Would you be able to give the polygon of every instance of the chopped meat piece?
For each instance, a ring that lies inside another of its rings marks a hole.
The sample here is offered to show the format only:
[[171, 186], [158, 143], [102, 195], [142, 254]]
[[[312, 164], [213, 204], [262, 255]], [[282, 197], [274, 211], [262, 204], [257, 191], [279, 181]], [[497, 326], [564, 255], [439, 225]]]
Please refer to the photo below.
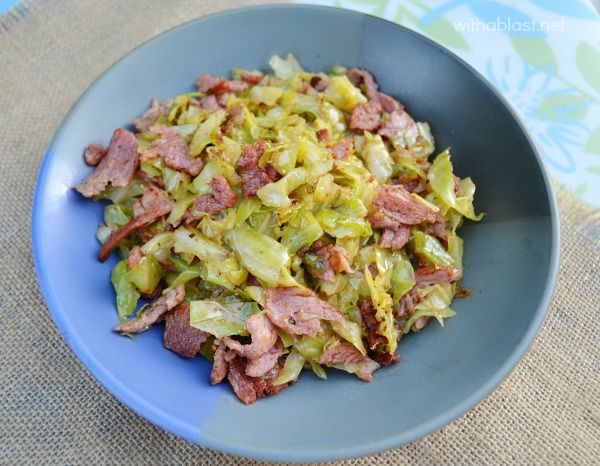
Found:
[[246, 318], [245, 326], [251, 336], [252, 343], [245, 345], [229, 337], [224, 337], [223, 342], [231, 349], [237, 351], [240, 355], [250, 359], [255, 359], [261, 356], [272, 348], [278, 340], [278, 334], [275, 328], [269, 319], [265, 314], [254, 314]]
[[101, 145], [97, 144], [90, 144], [86, 150], [84, 156], [85, 162], [89, 165], [94, 166], [98, 164], [102, 160], [106, 154], [108, 150]]
[[353, 271], [349, 262], [349, 254], [343, 247], [333, 244], [323, 245], [321, 241], [317, 241], [309, 250], [309, 252], [315, 254], [319, 259], [319, 267], [311, 270], [311, 274], [316, 278], [330, 282], [335, 282], [335, 272], [347, 272], [352, 273]]
[[255, 195], [257, 191], [265, 185], [272, 182], [266, 170], [259, 167], [258, 163], [260, 158], [264, 152], [267, 142], [265, 141], [257, 141], [252, 145], [248, 145], [243, 148], [242, 153], [237, 162], [237, 166], [241, 169], [242, 187], [242, 191], [245, 198]]
[[169, 213], [173, 206], [166, 193], [154, 186], [150, 186], [144, 193], [141, 198], [134, 203], [134, 218], [127, 224], [113, 231], [101, 248], [99, 254], [100, 261], [105, 261], [122, 240], [132, 233], [148, 226], [155, 222], [159, 218]]
[[387, 113], [391, 113], [395, 111], [403, 108], [401, 104], [396, 100], [392, 97], [384, 93], [380, 92], [378, 94], [379, 101], [382, 107], [383, 111]]
[[224, 79], [214, 87], [210, 89], [209, 93], [214, 94], [233, 93], [233, 94], [241, 92], [247, 89], [249, 85], [245, 82], [236, 80], [228, 80]]
[[219, 383], [224, 380], [227, 375], [229, 364], [226, 358], [227, 354], [227, 349], [224, 343], [222, 341], [218, 346], [214, 354], [213, 366], [211, 373], [211, 384], [215, 385]]
[[135, 245], [131, 250], [128, 255], [127, 264], [130, 269], [136, 266], [141, 260], [144, 256], [144, 253], [141, 247], [137, 245]]
[[115, 331], [123, 333], [138, 333], [144, 331], [161, 318], [167, 312], [179, 305], [185, 299], [185, 287], [181, 285], [173, 290], [172, 290], [156, 299], [139, 311], [137, 316], [133, 319], [124, 321], [115, 327]]
[[[385, 137], [390, 138], [398, 132], [415, 124], [411, 117], [404, 111], [402, 105], [392, 97], [384, 93], [378, 91], [378, 87], [370, 73], [364, 70], [352, 69], [348, 73], [349, 79], [357, 86], [364, 82], [366, 94], [369, 100], [368, 104], [359, 104], [352, 110], [350, 118], [350, 130], [359, 132], [364, 131], [374, 131], [379, 128], [378, 133]], [[388, 120], [381, 121], [380, 117], [382, 112], [389, 114]]]
[[220, 109], [221, 107], [217, 99], [214, 95], [207, 95], [200, 100], [199, 104], [200, 108], [211, 110], [215, 111]]
[[426, 316], [425, 316], [418, 318], [413, 325], [415, 326], [416, 330], [421, 330], [426, 326], [429, 321], [430, 317]]
[[207, 74], [205, 74], [199, 78], [196, 82], [199, 91], [208, 94], [221, 94], [227, 92], [236, 93], [247, 89], [248, 84], [242, 81], [232, 80], [228, 80], [224, 78], [220, 78]]
[[360, 302], [359, 307], [361, 313], [363, 329], [367, 335], [367, 347], [371, 350], [376, 350], [386, 344], [387, 340], [385, 337], [379, 334], [379, 323], [376, 318], [376, 310], [370, 299], [365, 299]]
[[402, 185], [384, 185], [378, 187], [378, 191], [373, 203], [373, 208], [374, 212], [370, 215], [369, 219], [373, 228], [397, 228], [403, 225], [415, 225], [425, 221], [430, 222], [435, 222], [438, 218], [438, 213], [426, 204], [407, 191]]
[[316, 91], [321, 92], [325, 91], [328, 87], [329, 87], [330, 83], [327, 79], [325, 79], [319, 76], [315, 76], [310, 79], [310, 84]]
[[241, 155], [237, 162], [237, 166], [243, 170], [254, 168], [258, 167], [259, 159], [263, 154], [267, 144], [267, 141], [258, 141], [253, 144], [245, 146], [242, 151]]
[[74, 188], [87, 198], [98, 195], [103, 192], [109, 183], [113, 186], [118, 187], [125, 187], [131, 182], [137, 170], [138, 165], [137, 142], [133, 133], [123, 129], [117, 129], [113, 134], [107, 153], [102, 159], [92, 174]]
[[265, 376], [257, 378], [251, 378], [252, 382], [254, 383], [255, 391], [257, 395], [257, 398], [264, 398], [264, 397], [278, 394], [280, 391], [289, 386], [289, 383], [274, 386], [273, 383], [274, 378], [278, 375], [280, 368], [275, 368], [277, 370], [273, 371], [273, 375], [269, 374]]
[[446, 245], [448, 238], [448, 233], [447, 228], [449, 228], [449, 224], [442, 218], [441, 219], [433, 223], [426, 225], [425, 232], [431, 235], [433, 235], [440, 239]]
[[248, 71], [242, 71], [240, 74], [241, 79], [246, 82], [250, 84], [255, 85], [260, 83], [264, 77], [261, 73], [257, 73]]
[[359, 86], [361, 82], [364, 83], [366, 94], [369, 100], [377, 105], [379, 109], [379, 112], [381, 112], [381, 107], [378, 89], [378, 87], [372, 75], [367, 71], [354, 68], [348, 71], [347, 76], [355, 86]]
[[288, 383], [275, 386], [272, 383], [274, 378], [278, 375], [280, 368], [276, 367], [272, 372], [262, 377], [250, 377], [245, 374], [245, 367], [242, 358], [238, 357], [229, 362], [228, 379], [236, 395], [243, 403], [248, 404], [254, 403], [258, 399], [271, 395], [275, 395], [288, 386]]
[[201, 349], [202, 344], [207, 340], [209, 334], [190, 325], [190, 309], [189, 304], [183, 303], [178, 306], [170, 313], [165, 316], [164, 346], [182, 356], [190, 358], [196, 356]]
[[364, 381], [371, 381], [373, 372], [378, 369], [380, 365], [368, 357], [361, 354], [359, 350], [350, 343], [346, 341], [339, 340], [338, 344], [332, 346], [323, 353], [319, 360], [319, 363], [336, 367], [336, 366], [355, 374], [359, 378]]
[[380, 244], [381, 248], [397, 250], [402, 249], [408, 242], [410, 238], [410, 229], [405, 226], [400, 226], [394, 229], [388, 228], [384, 229], [384, 231], [381, 237]]
[[439, 283], [448, 283], [457, 280], [461, 277], [462, 273], [459, 269], [448, 266], [444, 266], [437, 268], [430, 266], [417, 268], [415, 271], [416, 284], [421, 287]]
[[394, 314], [397, 319], [405, 319], [409, 318], [419, 301], [417, 287], [413, 287], [410, 291], [405, 294], [400, 300]]
[[283, 343], [278, 339], [275, 344], [267, 351], [256, 358], [248, 360], [245, 371], [246, 375], [253, 377], [262, 377], [270, 371], [276, 366], [283, 351]]
[[251, 404], [255, 402], [257, 398], [257, 395], [254, 384], [250, 377], [246, 376], [243, 362], [239, 357], [230, 362], [227, 376], [231, 386], [237, 397], [245, 404]]
[[223, 134], [230, 135], [235, 128], [242, 126], [245, 120], [245, 106], [241, 104], [237, 104], [227, 111], [227, 120], [225, 125], [223, 129]]
[[326, 302], [317, 297], [314, 293], [307, 289], [296, 287], [285, 288], [279, 287], [265, 290], [267, 315], [274, 324], [288, 333], [296, 335], [308, 335], [313, 337], [320, 331], [320, 320], [336, 321], [343, 324], [344, 320], [340, 311]]
[[234, 93], [230, 92], [225, 92], [223, 93], [217, 94], [216, 99], [221, 108], [227, 108], [227, 104], [230, 98], [234, 97], [235, 95]]
[[354, 146], [354, 140], [347, 138], [336, 143], [330, 150], [334, 154], [335, 159], [340, 160], [346, 160], [349, 156], [352, 151]]
[[302, 254], [304, 262], [308, 267], [309, 273], [315, 278], [331, 283], [335, 282], [335, 273], [326, 256], [325, 248], [319, 240], [310, 249]]
[[273, 182], [278, 180], [282, 177], [281, 176], [277, 170], [271, 165], [267, 165], [265, 168], [266, 173], [272, 183]]
[[[134, 202], [133, 208], [134, 218], [142, 215], [151, 213], [155, 211], [164, 211], [169, 212], [173, 204], [166, 192], [154, 186], [149, 186], [144, 192], [142, 196]], [[157, 218], [161, 216], [158, 214]]]
[[245, 198], [251, 197], [256, 194], [262, 187], [271, 182], [271, 181], [266, 170], [258, 168], [252, 168], [243, 170], [241, 175], [242, 183], [242, 192]]
[[322, 142], [328, 140], [329, 138], [329, 132], [327, 128], [323, 128], [316, 131], [316, 134], [318, 141]]
[[372, 102], [368, 102], [366, 103], [357, 105], [351, 110], [350, 114], [349, 129], [356, 132], [370, 131], [373, 132], [379, 128], [381, 122], [380, 117], [380, 107]]
[[142, 161], [146, 161], [159, 156], [163, 157], [165, 164], [173, 169], [183, 171], [193, 176], [198, 175], [204, 165], [200, 157], [190, 157], [188, 146], [184, 138], [171, 127], [163, 125], [152, 126], [150, 131], [161, 136], [153, 141], [150, 148], [142, 154]]
[[216, 77], [209, 74], [205, 74], [196, 80], [196, 85], [199, 91], [205, 93], [209, 93], [209, 90], [217, 85], [223, 78]]
[[336, 245], [329, 245], [325, 247], [325, 256], [328, 261], [335, 272], [343, 272], [352, 273], [353, 270], [349, 261], [350, 257], [347, 251], [343, 247]]
[[172, 99], [167, 99], [160, 102], [156, 99], [152, 99], [148, 110], [140, 117], [132, 121], [132, 124], [137, 131], [142, 132], [146, 131], [159, 119], [161, 115], [167, 115], [173, 102]]
[[388, 353], [374, 352], [369, 353], [370, 358], [377, 362], [380, 366], [385, 367], [389, 366], [396, 363], [400, 360], [400, 356], [396, 353], [392, 354]]
[[211, 180], [210, 185], [211, 183], [212, 192], [198, 197], [185, 218], [188, 222], [197, 218], [197, 213], [204, 212], [211, 214], [215, 214], [226, 208], [229, 208], [234, 206], [237, 200], [237, 195], [231, 188], [226, 179], [220, 175], [216, 175]]
[[155, 185], [155, 186], [160, 188], [164, 188], [164, 182], [162, 178], [163, 177], [156, 176], [152, 176], [141, 169], [137, 171], [136, 176], [142, 180], [145, 184], [150, 185]]
[[249, 272], [246, 281], [246, 286], [261, 286], [261, 284], [259, 280], [251, 274]]
[[402, 109], [399, 109], [389, 114], [387, 119], [381, 121], [381, 125], [378, 131], [378, 134], [389, 139], [393, 138], [398, 133], [415, 125], [414, 121], [410, 115]]
[[407, 191], [412, 192], [419, 194], [425, 190], [425, 186], [423, 180], [419, 177], [415, 178], [407, 177], [399, 177], [392, 182], [395, 184], [399, 184], [403, 186]]

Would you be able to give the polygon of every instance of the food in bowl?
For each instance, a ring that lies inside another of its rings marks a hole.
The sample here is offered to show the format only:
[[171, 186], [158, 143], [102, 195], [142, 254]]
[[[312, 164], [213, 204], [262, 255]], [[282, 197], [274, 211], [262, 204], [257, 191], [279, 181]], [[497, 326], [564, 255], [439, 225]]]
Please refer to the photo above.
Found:
[[[97, 169], [74, 189], [89, 199], [108, 201], [97, 234], [102, 262], [116, 250], [121, 258], [111, 272], [119, 321], [114, 330], [125, 335], [137, 334], [164, 320], [164, 346], [184, 357], [204, 356], [213, 363], [211, 381], [214, 385], [227, 379], [240, 400], [248, 404], [295, 383], [304, 367], [326, 379], [326, 368], [338, 368], [370, 382], [376, 369], [398, 362], [397, 345], [404, 333], [420, 331], [433, 317], [441, 324], [456, 313], [449, 307], [454, 298], [469, 294], [461, 288], [463, 240], [456, 234], [464, 219], [480, 220], [473, 207], [474, 182], [454, 175], [448, 148], [428, 162], [435, 149], [429, 124], [415, 121], [397, 100], [381, 92], [369, 71], [334, 67], [329, 74], [305, 72], [292, 55], [270, 58], [272, 73], [234, 68], [231, 79], [204, 74], [196, 82], [198, 90], [162, 102], [152, 99], [149, 110], [132, 122], [133, 130], [117, 128], [107, 148], [92, 143], [83, 154], [86, 162]], [[140, 297], [150, 301], [137, 310]]]

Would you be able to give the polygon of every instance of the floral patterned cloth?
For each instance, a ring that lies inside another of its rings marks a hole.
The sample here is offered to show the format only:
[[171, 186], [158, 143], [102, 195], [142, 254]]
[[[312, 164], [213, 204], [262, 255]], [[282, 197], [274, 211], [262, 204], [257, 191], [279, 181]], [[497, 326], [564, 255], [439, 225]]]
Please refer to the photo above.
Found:
[[421, 33], [440, 43], [460, 56], [485, 76], [508, 100], [522, 118], [536, 142], [552, 176], [579, 197], [595, 207], [600, 207], [600, 16], [594, 9], [593, 4], [580, 0], [525, 0], [517, 2], [513, 0], [309, 0], [302, 3], [309, 3], [334, 6], [357, 10], [392, 20]]

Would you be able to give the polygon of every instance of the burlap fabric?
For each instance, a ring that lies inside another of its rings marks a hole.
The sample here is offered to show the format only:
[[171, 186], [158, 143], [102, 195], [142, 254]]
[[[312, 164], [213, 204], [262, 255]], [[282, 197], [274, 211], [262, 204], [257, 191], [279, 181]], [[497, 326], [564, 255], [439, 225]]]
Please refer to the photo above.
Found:
[[[102, 71], [137, 44], [173, 26], [211, 11], [249, 3], [238, 0], [222, 0], [217, 4], [200, 1], [98, 1], [56, 0], [24, 3], [0, 20], [0, 203], [2, 218], [0, 222], [0, 325], [0, 464], [166, 464], [255, 465], [260, 463], [232, 457], [186, 443], [149, 424], [114, 399], [84, 369], [64, 343], [50, 317], [37, 286], [31, 257], [30, 216], [35, 178], [45, 150], [57, 126], [74, 101]], [[481, 404], [441, 431], [408, 446], [374, 456], [346, 461], [339, 465], [412, 464], [600, 464], [600, 216], [559, 191], [562, 227], [562, 262], [557, 293], [540, 335], [522, 362], [503, 384]]]

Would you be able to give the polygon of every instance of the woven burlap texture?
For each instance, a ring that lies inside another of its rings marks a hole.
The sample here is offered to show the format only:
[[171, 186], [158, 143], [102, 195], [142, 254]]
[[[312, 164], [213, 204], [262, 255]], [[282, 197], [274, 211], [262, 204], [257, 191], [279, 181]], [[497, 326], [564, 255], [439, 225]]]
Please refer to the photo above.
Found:
[[[87, 86], [114, 61], [145, 40], [173, 26], [213, 11], [250, 3], [237, 0], [215, 2], [193, 1], [100, 1], [56, 0], [24, 3], [0, 20], [0, 174], [0, 208], [4, 218], [0, 223], [0, 321], [3, 334], [0, 345], [0, 464], [163, 464], [256, 465], [260, 463], [221, 454], [182, 441], [143, 420], [113, 398], [85, 370], [64, 343], [52, 321], [38, 289], [31, 257], [30, 218], [35, 179], [46, 147], [65, 113]], [[337, 463], [341, 465], [457, 464], [600, 464], [600, 249], [598, 231], [599, 214], [588, 209], [561, 192], [562, 258], [559, 283], [553, 304], [537, 340], [518, 367], [494, 393], [472, 410], [440, 431], [410, 445], [378, 455]]]

